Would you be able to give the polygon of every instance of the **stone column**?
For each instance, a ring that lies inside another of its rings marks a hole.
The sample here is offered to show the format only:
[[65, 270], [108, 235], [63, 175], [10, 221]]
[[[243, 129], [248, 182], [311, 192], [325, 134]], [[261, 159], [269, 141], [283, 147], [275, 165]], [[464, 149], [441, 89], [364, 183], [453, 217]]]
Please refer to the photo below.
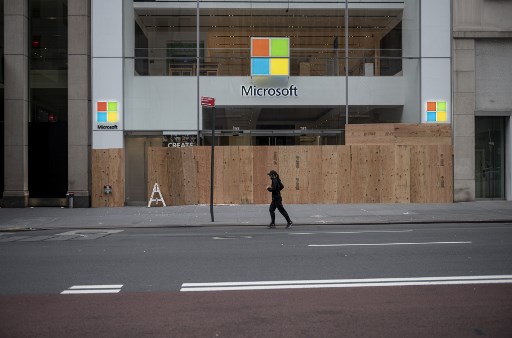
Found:
[[91, 120], [90, 113], [91, 109], [90, 88], [90, 0], [68, 0], [68, 191], [74, 192], [74, 207], [90, 207], [90, 176]]
[[29, 94], [28, 43], [28, 0], [4, 0], [4, 81], [5, 85], [4, 96], [5, 123], [4, 160], [5, 164], [4, 183], [4, 205], [8, 207], [27, 207], [29, 194], [28, 187], [28, 130], [29, 108]]
[[454, 202], [475, 201], [475, 48], [474, 39], [454, 39], [454, 63], [453, 67], [454, 75], [454, 182]]

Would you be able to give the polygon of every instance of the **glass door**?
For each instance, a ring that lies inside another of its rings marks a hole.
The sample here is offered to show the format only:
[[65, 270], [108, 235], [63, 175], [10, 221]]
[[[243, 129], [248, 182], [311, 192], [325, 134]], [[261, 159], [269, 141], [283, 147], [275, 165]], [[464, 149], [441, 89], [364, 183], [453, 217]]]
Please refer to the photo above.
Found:
[[475, 168], [476, 198], [483, 199], [505, 199], [505, 182], [504, 178], [505, 168], [505, 127], [506, 117], [475, 117]]

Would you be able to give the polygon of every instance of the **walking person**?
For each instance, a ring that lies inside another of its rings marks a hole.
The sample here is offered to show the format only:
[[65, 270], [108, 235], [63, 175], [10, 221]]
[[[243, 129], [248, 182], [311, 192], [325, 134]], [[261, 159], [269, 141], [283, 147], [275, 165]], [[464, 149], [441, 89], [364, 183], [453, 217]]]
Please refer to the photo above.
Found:
[[272, 201], [270, 205], [269, 210], [271, 218], [271, 222], [267, 228], [275, 228], [275, 209], [277, 208], [282, 215], [283, 215], [287, 222], [286, 229], [290, 228], [293, 222], [291, 220], [287, 212], [284, 208], [282, 203], [282, 199], [280, 191], [284, 188], [284, 186], [281, 181], [278, 174], [275, 170], [271, 170], [267, 175], [269, 175], [271, 180], [271, 185], [267, 187], [267, 190], [272, 193]]

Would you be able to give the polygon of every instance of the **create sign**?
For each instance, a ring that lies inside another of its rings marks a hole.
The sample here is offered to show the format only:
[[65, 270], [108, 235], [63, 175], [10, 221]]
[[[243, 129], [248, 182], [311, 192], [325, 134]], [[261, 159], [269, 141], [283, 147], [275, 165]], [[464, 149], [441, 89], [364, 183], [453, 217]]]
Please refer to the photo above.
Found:
[[209, 97], [207, 97], [201, 96], [201, 104], [202, 106], [211, 107], [215, 107], [215, 98]]

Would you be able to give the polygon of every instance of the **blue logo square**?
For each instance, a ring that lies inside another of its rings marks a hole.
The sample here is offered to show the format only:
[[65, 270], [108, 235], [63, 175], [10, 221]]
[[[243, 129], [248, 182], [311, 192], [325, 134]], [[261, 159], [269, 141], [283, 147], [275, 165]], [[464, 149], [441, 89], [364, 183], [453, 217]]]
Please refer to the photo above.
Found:
[[107, 122], [107, 112], [97, 112], [97, 122], [100, 123]]
[[427, 122], [436, 122], [437, 120], [436, 116], [436, 112], [427, 112]]
[[254, 58], [250, 61], [252, 61], [251, 65], [252, 75], [270, 75], [270, 59], [268, 58]]

